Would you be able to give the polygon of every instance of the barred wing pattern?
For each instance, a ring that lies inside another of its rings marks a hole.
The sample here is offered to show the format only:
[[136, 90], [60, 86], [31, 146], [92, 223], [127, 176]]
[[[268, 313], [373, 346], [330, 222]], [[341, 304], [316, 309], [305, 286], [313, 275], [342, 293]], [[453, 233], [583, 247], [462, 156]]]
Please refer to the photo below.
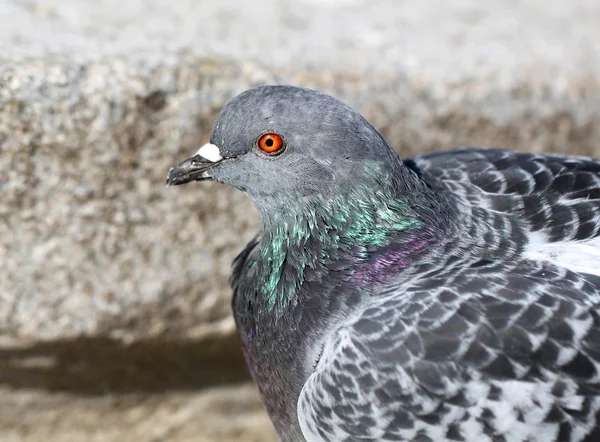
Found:
[[480, 268], [458, 274], [450, 285], [446, 279], [430, 279], [382, 297], [352, 323], [337, 331], [327, 343], [318, 367], [305, 385], [299, 400], [299, 417], [306, 441], [417, 441], [421, 442], [454, 441], [563, 441], [600, 440], [600, 432], [594, 429], [600, 404], [600, 341], [599, 288], [578, 274], [556, 267], [516, 265], [511, 268]]
[[547, 241], [583, 240], [600, 236], [600, 161], [574, 156], [525, 154], [502, 150], [473, 148], [447, 152], [433, 153], [406, 160], [408, 165], [443, 182], [452, 193], [475, 205], [479, 205], [495, 211], [517, 216], [527, 224], [531, 232], [544, 232]]

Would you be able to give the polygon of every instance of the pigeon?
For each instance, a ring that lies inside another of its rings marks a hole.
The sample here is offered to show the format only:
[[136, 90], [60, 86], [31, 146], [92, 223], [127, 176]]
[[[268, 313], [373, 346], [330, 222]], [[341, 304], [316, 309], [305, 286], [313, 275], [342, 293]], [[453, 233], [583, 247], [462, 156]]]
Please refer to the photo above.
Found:
[[358, 112], [330, 95], [283, 84], [253, 88], [232, 98], [217, 117], [210, 140], [198, 152], [169, 171], [167, 185], [209, 180], [238, 188], [251, 198], [262, 218], [261, 231], [234, 260], [231, 281], [233, 291], [232, 308], [245, 359], [279, 437], [283, 442], [452, 441], [503, 442], [600, 441], [600, 160], [568, 155], [519, 153], [502, 149], [463, 148], [402, 159]]

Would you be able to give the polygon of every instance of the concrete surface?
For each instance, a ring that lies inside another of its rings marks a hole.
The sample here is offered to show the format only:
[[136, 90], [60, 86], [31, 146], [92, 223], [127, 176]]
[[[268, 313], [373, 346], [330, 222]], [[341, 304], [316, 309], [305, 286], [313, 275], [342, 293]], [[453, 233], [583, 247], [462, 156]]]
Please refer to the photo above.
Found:
[[[228, 395], [229, 384], [247, 381], [229, 314], [228, 264], [259, 226], [255, 210], [242, 194], [210, 184], [167, 189], [163, 185], [168, 168], [195, 151], [207, 138], [216, 113], [231, 96], [253, 85], [275, 82], [295, 83], [331, 92], [361, 110], [402, 155], [463, 145], [499, 146], [528, 151], [560, 151], [600, 156], [600, 4], [595, 0], [560, 1], [462, 0], [452, 2], [332, 0], [179, 1], [155, 0], [0, 0], [0, 339], [0, 382], [10, 391], [0, 399], [0, 440], [35, 440], [50, 424], [45, 415], [65, 423], [52, 440], [71, 440], [66, 427], [89, 428], [69, 417], [81, 395], [90, 396], [90, 419], [97, 419], [98, 432], [77, 440], [109, 440], [113, 431], [125, 440], [151, 441], [153, 424], [174, 422], [198, 438], [178, 440], [221, 440], [201, 431], [197, 422], [175, 417], [200, 414], [193, 399], [181, 399], [182, 414], [155, 414], [152, 407], [137, 409], [145, 432], [125, 437], [128, 421], [106, 418], [99, 398], [143, 395], [145, 403], [160, 403], [165, 397], [201, 397], [205, 388]], [[40, 395], [40, 406], [28, 408], [29, 430], [13, 431], [11, 421], [1, 419], [19, 397]]]
[[531, 70], [544, 77], [561, 80], [588, 71], [595, 74], [600, 73], [597, 53], [600, 6], [596, 0], [528, 0], [455, 0], [451, 2], [408, 0], [218, 0], [126, 0], [4, 0], [0, 6], [0, 16], [5, 17], [6, 25], [0, 28], [0, 39], [3, 43], [3, 56], [10, 60], [46, 57], [49, 53], [66, 54], [71, 59], [84, 62], [102, 59], [108, 56], [124, 56], [128, 59], [178, 63], [178, 51], [190, 51], [195, 54], [256, 60], [278, 69], [313, 67], [322, 72], [330, 69], [369, 72], [412, 73], [445, 81], [501, 74], [508, 80], [518, 71], [525, 72]]
[[0, 441], [5, 442], [225, 442], [275, 442], [275, 437], [269, 420], [256, 397], [254, 387], [247, 384], [217, 388], [210, 388], [194, 395], [188, 392], [155, 396], [130, 395], [126, 396], [105, 396], [96, 398], [72, 397], [63, 395], [0, 389], [3, 398], [0, 404]]

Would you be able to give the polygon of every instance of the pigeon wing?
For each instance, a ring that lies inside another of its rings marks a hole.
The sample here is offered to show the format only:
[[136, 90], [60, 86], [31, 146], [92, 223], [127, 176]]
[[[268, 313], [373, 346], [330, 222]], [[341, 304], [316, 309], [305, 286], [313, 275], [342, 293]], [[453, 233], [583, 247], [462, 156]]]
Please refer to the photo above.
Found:
[[362, 314], [331, 334], [327, 339], [317, 367], [304, 386], [298, 404], [299, 421], [307, 441], [532, 441], [565, 441], [600, 440], [600, 431], [596, 429], [596, 414], [600, 408], [600, 288], [584, 276], [559, 268], [537, 263], [517, 262], [510, 268], [492, 265], [466, 270], [451, 277], [429, 278], [375, 300]]
[[543, 241], [549, 242], [586, 240], [600, 235], [600, 161], [576, 156], [520, 153], [496, 149], [470, 148], [422, 155], [405, 160], [406, 165], [423, 176], [439, 180], [454, 194], [476, 205], [498, 212], [514, 215], [525, 222], [530, 232], [543, 232]]

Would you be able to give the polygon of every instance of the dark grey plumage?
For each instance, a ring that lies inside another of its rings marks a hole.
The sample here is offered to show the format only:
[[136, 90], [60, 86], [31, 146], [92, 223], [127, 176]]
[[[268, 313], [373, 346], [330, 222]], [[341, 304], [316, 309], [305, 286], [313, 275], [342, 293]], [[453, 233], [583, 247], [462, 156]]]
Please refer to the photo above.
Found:
[[[234, 313], [247, 361], [282, 441], [600, 441], [598, 418], [600, 402], [600, 161], [569, 156], [520, 154], [501, 150], [463, 149], [400, 160], [362, 117], [333, 98], [303, 89], [279, 86], [253, 89], [232, 100], [217, 120], [211, 142], [218, 147], [223, 158], [209, 166], [202, 158], [194, 157], [203, 173], [190, 176], [191, 161], [170, 172], [170, 183], [209, 178], [240, 188], [253, 198], [263, 217], [263, 230], [235, 260], [232, 280]], [[287, 145], [279, 157], [266, 157], [256, 150], [256, 139], [267, 130], [281, 134]]]

